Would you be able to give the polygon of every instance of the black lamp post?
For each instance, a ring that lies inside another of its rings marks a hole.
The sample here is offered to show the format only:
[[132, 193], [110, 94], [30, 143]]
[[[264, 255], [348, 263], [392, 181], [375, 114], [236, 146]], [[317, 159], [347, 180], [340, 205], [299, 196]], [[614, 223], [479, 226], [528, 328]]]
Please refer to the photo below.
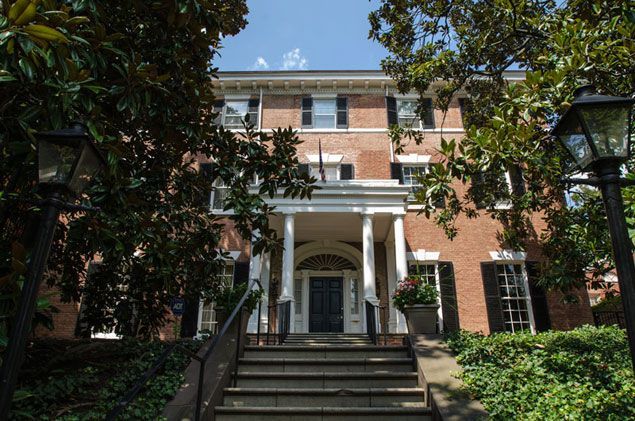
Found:
[[85, 126], [80, 123], [72, 123], [71, 128], [36, 134], [38, 154], [39, 183], [46, 198], [40, 204], [42, 208], [41, 224], [38, 228], [37, 241], [32, 251], [16, 317], [12, 327], [8, 344], [3, 356], [2, 367], [0, 371], [0, 420], [7, 419], [11, 404], [19, 369], [22, 364], [27, 337], [31, 331], [31, 324], [39, 288], [61, 209], [78, 208], [65, 203], [63, 199], [68, 196], [79, 196], [97, 172], [105, 166], [105, 162], [87, 134]]
[[630, 155], [632, 132], [632, 112], [635, 99], [595, 94], [594, 87], [586, 86], [577, 90], [575, 100], [551, 133], [558, 138], [573, 159], [573, 169], [583, 172], [591, 172], [596, 176], [586, 180], [569, 180], [575, 183], [599, 186], [604, 200], [625, 316], [626, 326], [632, 361], [635, 369], [635, 269], [632, 244], [628, 234], [620, 186], [630, 184], [620, 178], [621, 165], [627, 161]]

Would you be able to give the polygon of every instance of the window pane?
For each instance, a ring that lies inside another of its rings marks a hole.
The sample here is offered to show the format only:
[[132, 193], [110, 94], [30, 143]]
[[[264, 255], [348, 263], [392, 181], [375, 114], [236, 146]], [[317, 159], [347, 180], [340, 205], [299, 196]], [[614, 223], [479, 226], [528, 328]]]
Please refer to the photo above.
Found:
[[248, 111], [248, 101], [231, 101], [226, 103], [226, 115], [229, 116], [236, 115], [240, 117], [244, 117]]
[[313, 108], [314, 114], [336, 114], [336, 103], [335, 99], [313, 99]]
[[359, 314], [359, 289], [358, 280], [353, 278], [352, 280], [351, 278], [351, 314], [355, 315]]
[[398, 113], [400, 116], [403, 115], [415, 115], [416, 113], [417, 104], [416, 101], [410, 100], [399, 100], [397, 105], [398, 109]]
[[301, 315], [302, 311], [302, 279], [300, 278], [294, 280], [294, 288], [295, 310], [295, 314]]
[[530, 329], [528, 306], [528, 298], [524, 283], [524, 275], [521, 265], [517, 264], [498, 264], [497, 267], [499, 288], [501, 299], [501, 305], [505, 322], [505, 327], [507, 331], [514, 332], [526, 329]]
[[319, 115], [315, 115], [314, 127], [317, 128], [335, 128], [335, 115]]

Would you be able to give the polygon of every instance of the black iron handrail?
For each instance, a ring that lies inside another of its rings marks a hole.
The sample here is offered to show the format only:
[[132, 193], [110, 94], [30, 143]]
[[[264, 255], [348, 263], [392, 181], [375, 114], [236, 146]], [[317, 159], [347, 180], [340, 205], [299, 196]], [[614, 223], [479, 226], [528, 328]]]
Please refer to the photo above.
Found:
[[[138, 395], [142, 391], [144, 386], [151, 378], [155, 377], [160, 369], [165, 363], [170, 355], [176, 350], [182, 351], [188, 355], [193, 359], [199, 362], [199, 373], [196, 404], [194, 417], [195, 421], [199, 421], [202, 403], [203, 386], [205, 367], [208, 360], [217, 344], [224, 335], [234, 320], [252, 291], [254, 286], [258, 285], [259, 291], [263, 291], [263, 287], [258, 279], [252, 279], [247, 289], [219, 332], [212, 340], [209, 347], [203, 356], [200, 357], [186, 348], [178, 344], [173, 344], [164, 351], [153, 365], [144, 374], [141, 378], [128, 392], [107, 415], [105, 419], [108, 421], [115, 420], [123, 411]], [[236, 383], [240, 345], [240, 341], [242, 326], [242, 313], [238, 320], [235, 358], [234, 377], [234, 387]], [[259, 302], [258, 309], [258, 318], [257, 341], [259, 343], [261, 311], [261, 302]]]
[[377, 315], [378, 306], [379, 305], [368, 300], [365, 300], [366, 320], [366, 327], [367, 333], [371, 341], [375, 345], [379, 344], [378, 343]]

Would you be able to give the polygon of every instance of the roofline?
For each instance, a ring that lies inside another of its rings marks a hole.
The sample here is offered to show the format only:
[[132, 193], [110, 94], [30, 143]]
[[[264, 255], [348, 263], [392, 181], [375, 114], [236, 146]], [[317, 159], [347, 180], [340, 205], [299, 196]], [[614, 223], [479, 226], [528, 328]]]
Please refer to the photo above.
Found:
[[[393, 80], [381, 70], [265, 70], [263, 71], [220, 71], [216, 73], [219, 79], [224, 80], [301, 80], [321, 79], [324, 80], [336, 79], [361, 80]], [[510, 80], [525, 80], [525, 70], [510, 70], [503, 73], [504, 78]]]

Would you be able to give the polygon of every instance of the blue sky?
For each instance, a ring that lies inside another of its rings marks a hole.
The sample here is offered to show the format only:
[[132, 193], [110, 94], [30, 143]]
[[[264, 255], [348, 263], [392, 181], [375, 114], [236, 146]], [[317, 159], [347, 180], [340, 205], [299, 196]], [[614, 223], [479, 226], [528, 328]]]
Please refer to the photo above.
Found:
[[370, 26], [367, 19], [368, 13], [378, 7], [380, 0], [248, 0], [249, 12], [247, 18], [249, 22], [246, 28], [236, 36], [224, 39], [220, 57], [212, 63], [222, 71], [251, 70], [334, 70], [379, 69], [381, 59], [387, 55], [386, 51], [377, 43], [367, 39]]

